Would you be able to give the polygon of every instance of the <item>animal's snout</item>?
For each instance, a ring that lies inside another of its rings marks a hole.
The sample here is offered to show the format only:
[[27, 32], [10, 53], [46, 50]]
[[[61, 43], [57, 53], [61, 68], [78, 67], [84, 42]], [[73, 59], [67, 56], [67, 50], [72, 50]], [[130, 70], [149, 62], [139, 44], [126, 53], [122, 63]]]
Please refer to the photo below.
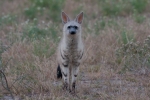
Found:
[[77, 33], [75, 31], [71, 31], [70, 34], [72, 34], [72, 35]]
[[76, 30], [73, 28], [71, 28], [69, 32], [69, 33], [73, 35], [76, 34]]

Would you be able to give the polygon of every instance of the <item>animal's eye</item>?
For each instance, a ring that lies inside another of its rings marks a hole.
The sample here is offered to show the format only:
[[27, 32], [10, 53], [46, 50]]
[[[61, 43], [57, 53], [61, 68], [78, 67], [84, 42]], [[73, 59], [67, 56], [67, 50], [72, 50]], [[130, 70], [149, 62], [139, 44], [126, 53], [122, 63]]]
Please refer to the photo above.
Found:
[[72, 27], [70, 26], [66, 27], [69, 29]]
[[78, 27], [76, 26], [73, 27], [76, 29], [78, 29]]

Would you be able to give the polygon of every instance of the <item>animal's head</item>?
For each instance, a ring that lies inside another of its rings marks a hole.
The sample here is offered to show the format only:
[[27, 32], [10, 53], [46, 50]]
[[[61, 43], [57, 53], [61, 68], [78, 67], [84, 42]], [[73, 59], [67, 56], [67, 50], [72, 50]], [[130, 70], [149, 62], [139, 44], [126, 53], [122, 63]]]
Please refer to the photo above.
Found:
[[81, 26], [83, 19], [83, 12], [82, 12], [79, 14], [77, 16], [74, 20], [70, 20], [70, 19], [67, 15], [66, 13], [62, 12], [61, 14], [62, 22], [64, 25], [63, 31], [64, 35], [71, 36], [76, 36], [81, 35]]

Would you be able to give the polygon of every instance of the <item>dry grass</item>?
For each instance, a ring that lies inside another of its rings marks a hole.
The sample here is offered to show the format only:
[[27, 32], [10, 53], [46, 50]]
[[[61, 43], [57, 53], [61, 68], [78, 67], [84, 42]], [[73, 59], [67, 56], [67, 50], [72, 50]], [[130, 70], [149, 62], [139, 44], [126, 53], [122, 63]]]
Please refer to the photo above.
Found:
[[[23, 1], [17, 0], [11, 0], [13, 1], [5, 0], [6, 1], [2, 0], [1, 2], [0, 0], [0, 7], [1, 5], [0, 13], [1, 11], [0, 16], [2, 15], [13, 14], [11, 13], [16, 14], [18, 14], [19, 13], [21, 9], [25, 7], [27, 3], [26, 0], [21, 0]], [[7, 6], [7, 10], [6, 8]]]
[[[62, 90], [62, 84], [61, 80], [56, 80], [56, 70], [57, 66], [56, 55], [56, 50], [61, 33], [62, 28], [61, 24], [56, 24], [51, 20], [47, 21], [47, 19], [38, 16], [38, 19], [34, 20], [30, 20], [25, 18], [22, 12], [24, 8], [29, 5], [23, 5], [23, 2], [16, 0], [11, 1], [7, 0], [3, 2], [3, 6], [0, 6], [0, 12], [5, 12], [1, 16], [9, 14], [16, 15], [15, 20], [11, 20], [6, 16], [0, 24], [0, 41], [4, 47], [10, 47], [0, 54], [2, 58], [1, 60], [3, 65], [7, 65], [2, 67], [5, 71], [9, 86], [13, 93], [16, 99], [31, 100], [96, 100], [150, 100], [150, 70], [149, 65], [142, 66], [137, 68], [134, 63], [129, 61], [129, 64], [135, 71], [129, 70], [124, 71], [124, 67], [126, 60], [123, 54], [120, 59], [116, 54], [118, 49], [131, 42], [136, 43], [143, 44], [145, 39], [147, 38], [150, 33], [150, 24], [149, 11], [146, 9], [143, 14], [138, 14], [139, 17], [133, 14], [126, 13], [126, 17], [118, 16], [115, 17], [103, 16], [100, 13], [99, 5], [96, 5], [97, 1], [93, 2], [90, 0], [84, 1], [78, 0], [78, 2], [66, 0], [65, 5], [63, 9], [72, 16], [73, 16], [81, 10], [85, 11], [85, 17], [83, 27], [83, 38], [85, 45], [85, 50], [83, 62], [80, 67], [80, 71], [77, 83], [77, 92], [76, 96], [73, 96], [67, 92]], [[9, 92], [0, 85], [0, 99], [4, 98], [9, 99]], [[9, 6], [9, 8], [5, 10], [5, 6]], [[38, 33], [37, 36], [32, 35], [32, 33], [34, 34]], [[26, 33], [30, 34], [28, 35], [22, 35]], [[149, 54], [149, 51], [146, 51], [147, 55]], [[31, 34], [33, 37], [28, 36]], [[92, 12], [94, 8], [95, 12]], [[19, 11], [18, 7], [21, 8]], [[10, 16], [11, 18], [14, 16]], [[139, 45], [139, 47], [143, 47]], [[2, 83], [0, 80], [0, 84]]]

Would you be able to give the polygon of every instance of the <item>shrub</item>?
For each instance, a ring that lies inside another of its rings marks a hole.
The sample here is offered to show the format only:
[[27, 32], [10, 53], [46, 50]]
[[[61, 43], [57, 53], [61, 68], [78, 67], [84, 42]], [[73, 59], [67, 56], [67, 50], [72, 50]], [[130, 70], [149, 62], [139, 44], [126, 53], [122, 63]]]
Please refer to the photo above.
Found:
[[30, 7], [25, 9], [25, 10], [24, 12], [27, 17], [31, 19], [37, 18], [37, 16], [43, 16], [43, 12], [45, 15], [49, 15], [48, 16], [47, 18], [52, 20], [53, 21], [57, 22], [58, 21], [60, 20], [59, 15], [60, 17], [60, 12], [63, 6], [65, 0], [30, 0], [31, 4], [32, 3]]
[[107, 0], [103, 1], [103, 0], [101, 1], [99, 0], [98, 3], [101, 10], [103, 14], [103, 15], [108, 16], [119, 16], [117, 15], [122, 16], [124, 16], [135, 13], [141, 13], [145, 11], [147, 6], [148, 2], [147, 0], [112, 0], [114, 1]]
[[23, 29], [22, 40], [25, 39], [32, 40], [30, 41], [37, 40], [41, 40], [46, 38], [47, 37], [48, 37], [55, 42], [58, 42], [59, 38], [58, 37], [58, 30], [56, 26], [52, 24], [49, 25], [51, 26], [41, 27], [34, 23], [28, 23], [24, 25]]
[[126, 43], [128, 44], [123, 44], [121, 47], [116, 50], [117, 60], [115, 61], [119, 64], [122, 64], [123, 68], [122, 68], [121, 72], [123, 72], [127, 70], [131, 71], [135, 71], [141, 68], [149, 68], [150, 64], [150, 36], [148, 36], [147, 39], [145, 39], [143, 43], [135, 42], [131, 42], [133, 41]]
[[0, 19], [0, 26], [8, 24], [13, 24], [15, 22], [16, 18], [16, 16], [12, 15], [4, 15], [6, 16], [1, 16]]

